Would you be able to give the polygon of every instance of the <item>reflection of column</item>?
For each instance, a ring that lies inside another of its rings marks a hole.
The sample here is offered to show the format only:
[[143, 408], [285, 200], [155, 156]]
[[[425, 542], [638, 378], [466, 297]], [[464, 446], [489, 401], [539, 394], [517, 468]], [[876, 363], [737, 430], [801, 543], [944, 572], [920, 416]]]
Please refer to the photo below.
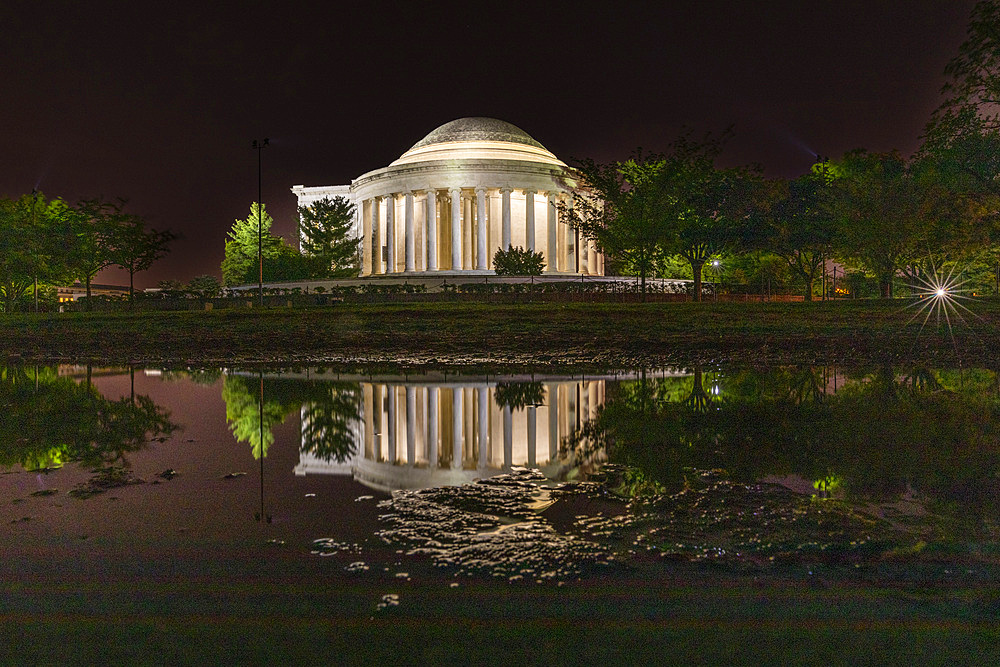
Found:
[[510, 249], [511, 243], [511, 202], [510, 197], [512, 188], [506, 187], [501, 189], [502, 201], [502, 249], [506, 251]]
[[414, 197], [412, 191], [406, 191], [404, 198], [404, 235], [405, 239], [404, 254], [404, 270], [410, 272], [415, 271], [415, 241], [414, 218]]
[[510, 405], [505, 405], [503, 411], [503, 436], [504, 458], [504, 468], [510, 470], [512, 463], [512, 417]]
[[435, 469], [438, 464], [438, 454], [439, 420], [438, 407], [439, 389], [435, 387], [427, 389], [427, 398], [428, 424], [427, 428], [430, 465], [431, 469]]
[[554, 384], [550, 384], [548, 388], [548, 395], [547, 400], [548, 404], [549, 440], [549, 458], [550, 462], [556, 461], [558, 457], [558, 443], [559, 439], [558, 416], [558, 385]]
[[527, 250], [535, 252], [535, 212], [534, 199], [535, 191], [531, 190], [525, 190], [525, 216], [526, 234]]
[[480, 468], [485, 468], [487, 463], [488, 441], [488, 410], [489, 404], [488, 387], [482, 387], [478, 389], [478, 424], [479, 456]]
[[432, 189], [428, 189], [426, 193], [426, 258], [425, 265], [427, 271], [434, 271], [438, 270], [438, 254], [437, 241], [438, 237], [437, 226], [437, 214], [436, 199], [437, 195], [436, 191]]
[[388, 416], [388, 461], [394, 465], [396, 461], [397, 425], [396, 387], [387, 384]]
[[395, 221], [394, 216], [395, 210], [395, 194], [390, 194], [385, 197], [386, 207], [386, 234], [387, 256], [387, 266], [386, 273], [396, 273], [395, 241]]
[[383, 385], [379, 384], [372, 384], [373, 402], [373, 448], [374, 450], [373, 461], [380, 461], [382, 453], [382, 433], [383, 429], [382, 425], [383, 411]]
[[462, 441], [463, 425], [462, 406], [463, 400], [462, 388], [456, 387], [452, 390], [453, 440], [453, 447], [452, 468], [461, 468], [463, 462]]
[[415, 464], [416, 454], [415, 450], [416, 442], [416, 404], [415, 389], [412, 385], [405, 387], [406, 431], [407, 463], [411, 466]]
[[547, 199], [547, 270], [551, 272], [558, 271], [559, 267], [556, 221], [556, 192], [549, 192]]
[[536, 420], [536, 407], [532, 405], [527, 407], [527, 433], [528, 467], [536, 467], [536, 444], [537, 436], [536, 431], [537, 427]]
[[475, 190], [476, 194], [476, 218], [477, 222], [476, 231], [476, 270], [484, 270], [487, 268], [487, 260], [486, 256], [487, 248], [486, 215], [486, 206], [485, 189], [480, 187]]
[[462, 267], [462, 258], [461, 251], [462, 245], [461, 222], [461, 189], [453, 188], [450, 190], [451, 208], [451, 258], [452, 270], [459, 271]]

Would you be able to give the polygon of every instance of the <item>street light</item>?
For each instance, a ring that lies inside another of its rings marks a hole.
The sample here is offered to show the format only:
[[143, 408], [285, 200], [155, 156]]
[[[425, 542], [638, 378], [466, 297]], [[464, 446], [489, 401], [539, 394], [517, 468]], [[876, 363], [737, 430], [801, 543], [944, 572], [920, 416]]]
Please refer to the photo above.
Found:
[[263, 282], [262, 278], [263, 274], [262, 245], [262, 219], [263, 211], [261, 187], [261, 160], [262, 150], [269, 145], [269, 139], [265, 137], [262, 141], [252, 140], [251, 145], [252, 150], [256, 150], [258, 157], [258, 197], [257, 201], [258, 207], [258, 249], [259, 271], [259, 306], [263, 308]]

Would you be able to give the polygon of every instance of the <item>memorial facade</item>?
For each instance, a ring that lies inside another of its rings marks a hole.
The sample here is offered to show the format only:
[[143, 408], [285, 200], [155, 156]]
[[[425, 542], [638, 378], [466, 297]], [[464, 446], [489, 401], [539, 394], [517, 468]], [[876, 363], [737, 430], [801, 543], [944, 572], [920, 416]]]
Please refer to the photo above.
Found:
[[386, 167], [360, 175], [348, 186], [292, 187], [302, 207], [324, 197], [345, 196], [357, 206], [356, 233], [363, 238], [361, 276], [477, 274], [492, 274], [495, 250], [516, 246], [543, 253], [546, 274], [603, 275], [604, 261], [591, 242], [581, 237], [560, 215], [560, 206], [571, 206], [574, 186], [571, 169], [520, 128], [501, 120], [479, 117], [456, 119], [437, 128]]

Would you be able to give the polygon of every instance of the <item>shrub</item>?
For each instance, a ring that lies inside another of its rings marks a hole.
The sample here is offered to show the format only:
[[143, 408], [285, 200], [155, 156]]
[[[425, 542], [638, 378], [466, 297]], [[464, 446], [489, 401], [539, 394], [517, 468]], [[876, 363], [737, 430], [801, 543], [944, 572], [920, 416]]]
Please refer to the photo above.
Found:
[[539, 252], [535, 252], [513, 245], [509, 250], [498, 249], [493, 258], [493, 264], [497, 275], [508, 276], [541, 275], [544, 264], [544, 256]]

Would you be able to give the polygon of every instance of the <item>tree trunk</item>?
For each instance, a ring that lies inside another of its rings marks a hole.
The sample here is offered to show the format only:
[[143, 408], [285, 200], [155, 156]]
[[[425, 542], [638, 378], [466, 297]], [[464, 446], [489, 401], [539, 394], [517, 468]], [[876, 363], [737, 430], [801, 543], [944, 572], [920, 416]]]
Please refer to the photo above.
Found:
[[86, 284], [86, 295], [87, 301], [86, 306], [86, 310], [91, 310], [91, 276], [87, 275], [85, 280]]
[[804, 294], [804, 300], [808, 302], [813, 301], [813, 284], [814, 280], [811, 278], [806, 278], [806, 286]]
[[892, 290], [891, 292], [892, 283], [891, 278], [887, 279], [883, 277], [879, 279], [880, 287], [880, 296], [884, 299], [888, 299], [892, 297]]
[[703, 262], [691, 262], [693, 278], [693, 291], [692, 300], [696, 302], [702, 302], [702, 274]]

